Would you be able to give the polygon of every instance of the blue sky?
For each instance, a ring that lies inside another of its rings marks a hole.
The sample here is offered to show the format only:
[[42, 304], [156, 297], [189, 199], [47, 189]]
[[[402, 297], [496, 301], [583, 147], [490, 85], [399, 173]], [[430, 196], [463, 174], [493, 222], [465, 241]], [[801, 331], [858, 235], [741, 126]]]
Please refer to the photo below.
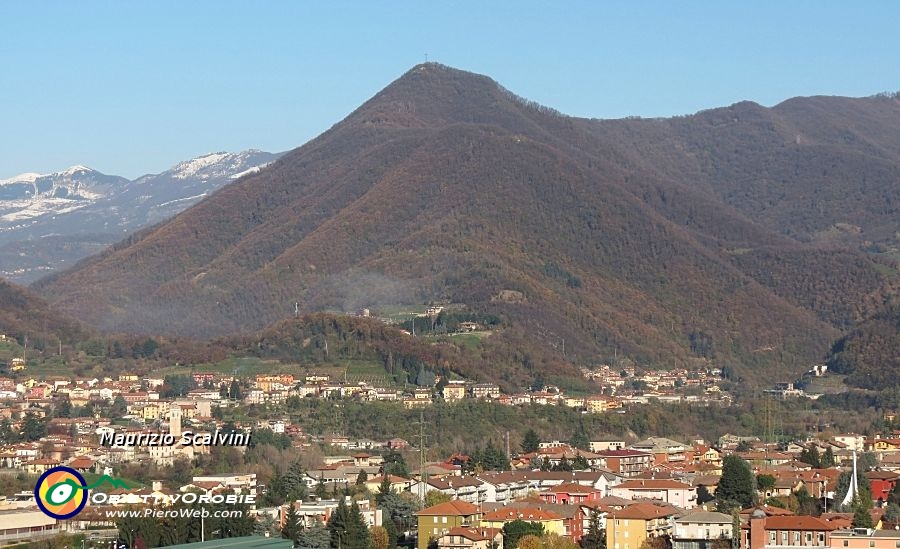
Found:
[[293, 149], [331, 126], [423, 58], [491, 76], [513, 92], [572, 115], [602, 118], [687, 114], [748, 99], [769, 106], [796, 95], [863, 95], [900, 90], [900, 2], [598, 2], [433, 2], [177, 1], [0, 1], [0, 179], [27, 171], [52, 172], [78, 163], [127, 178], [162, 171], [177, 162], [212, 151], [258, 148], [271, 151]]

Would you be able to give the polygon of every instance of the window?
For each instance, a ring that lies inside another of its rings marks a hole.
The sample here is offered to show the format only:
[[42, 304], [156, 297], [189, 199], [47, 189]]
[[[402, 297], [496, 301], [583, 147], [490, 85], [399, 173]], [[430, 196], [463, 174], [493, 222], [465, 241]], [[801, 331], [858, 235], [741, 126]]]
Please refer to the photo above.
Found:
[[789, 537], [789, 533], [785, 531], [784, 530], [781, 534], [781, 539], [782, 545], [787, 545], [788, 543]]
[[770, 545], [774, 545], [776, 541], [776, 533], [774, 532], [769, 532], [769, 543]]
[[447, 517], [445, 516], [446, 517], [442, 517], [442, 523], [445, 524], [447, 523]]
[[799, 531], [795, 531], [794, 534], [794, 544], [797, 545], [800, 543], [800, 533]]
[[438, 518], [439, 517], [435, 516], [433, 517], [434, 523], [438, 523]]
[[870, 548], [874, 548], [875, 547], [875, 543], [873, 539], [872, 541], [869, 541], [869, 546]]
[[805, 536], [805, 540], [807, 543], [811, 543], [812, 539], [812, 534], [809, 532], [807, 532]]
[[848, 545], [848, 540], [843, 540], [843, 547], [848, 547], [849, 543]]

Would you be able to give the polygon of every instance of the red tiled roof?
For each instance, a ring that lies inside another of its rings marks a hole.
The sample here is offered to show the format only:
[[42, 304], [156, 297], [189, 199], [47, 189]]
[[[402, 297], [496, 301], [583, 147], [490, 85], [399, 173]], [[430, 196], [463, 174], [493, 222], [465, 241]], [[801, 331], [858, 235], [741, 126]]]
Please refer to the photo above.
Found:
[[418, 516], [463, 516], [474, 515], [479, 511], [476, 505], [460, 500], [452, 500], [419, 511], [415, 514]]
[[516, 520], [535, 521], [558, 520], [563, 518], [554, 512], [536, 508], [509, 508], [507, 509], [499, 509], [487, 513], [482, 516], [482, 521], [499, 521]]
[[671, 515], [675, 514], [674, 509], [662, 507], [648, 503], [638, 503], [629, 506], [624, 509], [616, 511], [610, 514], [611, 518], [622, 519], [632, 519], [649, 520]]
[[798, 515], [800, 516], [770, 516], [765, 519], [765, 530], [794, 530], [831, 531], [835, 530], [838, 526], [826, 522], [816, 517], [806, 516]]

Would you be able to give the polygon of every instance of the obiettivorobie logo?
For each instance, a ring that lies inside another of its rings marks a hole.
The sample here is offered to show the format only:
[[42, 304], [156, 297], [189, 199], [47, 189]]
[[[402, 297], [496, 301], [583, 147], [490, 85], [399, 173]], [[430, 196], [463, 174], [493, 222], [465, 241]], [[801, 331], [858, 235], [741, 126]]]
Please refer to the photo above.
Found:
[[37, 504], [43, 513], [58, 520], [64, 520], [74, 517], [84, 508], [88, 500], [89, 490], [96, 488], [105, 482], [109, 482], [114, 487], [128, 489], [127, 485], [120, 479], [115, 479], [107, 475], [101, 476], [95, 483], [88, 485], [83, 476], [76, 470], [63, 466], [58, 466], [47, 470], [39, 478], [34, 489], [34, 493]]

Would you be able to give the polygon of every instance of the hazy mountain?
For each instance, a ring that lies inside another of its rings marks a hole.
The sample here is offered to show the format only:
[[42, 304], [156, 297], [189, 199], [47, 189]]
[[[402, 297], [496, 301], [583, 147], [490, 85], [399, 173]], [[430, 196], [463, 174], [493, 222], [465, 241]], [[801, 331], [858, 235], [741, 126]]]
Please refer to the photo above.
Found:
[[129, 232], [164, 220], [195, 203], [222, 186], [275, 160], [280, 155], [251, 150], [237, 153], [212, 153], [181, 163], [161, 174], [144, 176], [134, 181], [116, 176], [110, 176], [80, 165], [50, 175], [24, 174], [0, 182], [0, 275], [19, 282], [28, 282], [59, 268], [67, 266], [120, 240]]
[[566, 351], [566, 358], [595, 362], [624, 356], [650, 365], [716, 364], [736, 367], [746, 376], [789, 377], [821, 359], [834, 340], [860, 316], [854, 305], [876, 292], [896, 273], [886, 258], [880, 265], [856, 248], [876, 243], [889, 253], [900, 217], [895, 215], [900, 138], [900, 107], [893, 97], [861, 99], [796, 99], [772, 109], [745, 103], [674, 119], [601, 121], [572, 118], [516, 97], [489, 78], [433, 64], [416, 66], [318, 138], [289, 153], [264, 171], [245, 177], [165, 223], [133, 236], [105, 253], [35, 286], [63, 309], [101, 329], [208, 336], [258, 328], [292, 313], [295, 300], [305, 311], [449, 300], [501, 315], [509, 328], [490, 338], [494, 346], [507, 342], [510, 377], [536, 376], [535, 355]]

